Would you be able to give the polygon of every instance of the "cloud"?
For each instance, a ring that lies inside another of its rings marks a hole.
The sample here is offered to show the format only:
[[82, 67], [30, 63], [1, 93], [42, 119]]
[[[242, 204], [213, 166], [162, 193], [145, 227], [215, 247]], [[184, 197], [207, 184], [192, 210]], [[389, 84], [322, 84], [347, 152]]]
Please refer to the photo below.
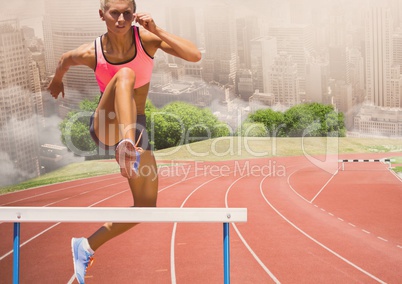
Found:
[[14, 184], [30, 178], [34, 176], [33, 174], [30, 174], [22, 170], [20, 170], [16, 169], [13, 162], [10, 158], [8, 153], [4, 152], [0, 152], [0, 175], [1, 177], [0, 182], [0, 186], [6, 186]]
[[[19, 120], [14, 117], [9, 119], [7, 123], [7, 128], [0, 128], [0, 135], [7, 135], [7, 129], [26, 128], [34, 129], [37, 133], [39, 140], [36, 144], [37, 150], [37, 154], [33, 153], [32, 158], [38, 157], [40, 150], [40, 146], [44, 144], [50, 144], [62, 146], [61, 137], [61, 133], [58, 127], [61, 119], [55, 116], [44, 118], [46, 127], [42, 126], [41, 122], [43, 118], [36, 115], [34, 115], [25, 120]], [[10, 154], [4, 151], [4, 147], [0, 147], [3, 148], [0, 152], [0, 187], [16, 184], [35, 177], [37, 176], [37, 171], [32, 172], [28, 172], [18, 168], [10, 156]], [[42, 168], [41, 170], [48, 172], [69, 164], [71, 163], [83, 161], [85, 158], [76, 156], [71, 151], [63, 154], [62, 159], [56, 163], [46, 165], [46, 169]], [[18, 139], [26, 141], [32, 141], [32, 131], [27, 131], [19, 134]], [[39, 165], [44, 167], [44, 164]]]

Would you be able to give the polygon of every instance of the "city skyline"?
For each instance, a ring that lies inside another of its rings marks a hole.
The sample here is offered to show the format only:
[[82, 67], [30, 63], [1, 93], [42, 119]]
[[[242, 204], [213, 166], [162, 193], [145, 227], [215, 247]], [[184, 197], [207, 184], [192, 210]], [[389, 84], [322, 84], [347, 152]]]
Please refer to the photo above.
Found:
[[[303, 102], [316, 102], [331, 105], [338, 111], [345, 114], [345, 121], [349, 131], [366, 134], [379, 134], [387, 136], [402, 136], [402, 14], [402, 0], [375, 1], [313, 0], [256, 0], [248, 1], [210, 0], [201, 2], [180, 0], [161, 1], [151, 0], [137, 0], [138, 11], [150, 12], [159, 26], [177, 35], [188, 38], [195, 42], [203, 54], [201, 62], [193, 64], [159, 53], [155, 55], [155, 65], [149, 93], [150, 99], [159, 107], [178, 99], [203, 107], [209, 107], [218, 117], [232, 127], [236, 127], [238, 110], [246, 114], [261, 108], [286, 109]], [[90, 42], [107, 30], [98, 15], [99, 1], [18, 0], [7, 3], [0, 13], [0, 22], [3, 26], [0, 36], [5, 37], [0, 46], [0, 95], [3, 100], [0, 106], [8, 112], [2, 112], [3, 122], [11, 117], [28, 114], [27, 109], [39, 116], [50, 109], [56, 101], [57, 115], [62, 118], [71, 110], [76, 109], [82, 99], [93, 99], [99, 92], [91, 69], [71, 68], [64, 78], [66, 99], [53, 101], [44, 88], [56, 66], [61, 54], [86, 42]], [[35, 98], [17, 112], [12, 112], [11, 107], [16, 85], [26, 86]], [[10, 29], [5, 19], [17, 19], [17, 28]], [[13, 72], [17, 72], [15, 78], [26, 77], [18, 81], [8, 76]], [[34, 41], [33, 30], [42, 40]], [[13, 62], [20, 62], [16, 69]], [[20, 39], [24, 33], [26, 42]], [[10, 156], [10, 161], [19, 159]], [[22, 51], [15, 55], [14, 50]]]

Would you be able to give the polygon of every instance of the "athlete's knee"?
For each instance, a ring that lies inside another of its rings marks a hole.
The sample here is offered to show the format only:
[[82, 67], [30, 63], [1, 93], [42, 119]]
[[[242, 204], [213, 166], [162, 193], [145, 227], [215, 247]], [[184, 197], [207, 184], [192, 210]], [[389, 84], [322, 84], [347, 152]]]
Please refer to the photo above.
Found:
[[136, 79], [136, 75], [134, 71], [132, 69], [125, 67], [123, 67], [117, 72], [115, 76], [116, 76], [117, 82], [121, 82], [133, 84], [134, 85]]

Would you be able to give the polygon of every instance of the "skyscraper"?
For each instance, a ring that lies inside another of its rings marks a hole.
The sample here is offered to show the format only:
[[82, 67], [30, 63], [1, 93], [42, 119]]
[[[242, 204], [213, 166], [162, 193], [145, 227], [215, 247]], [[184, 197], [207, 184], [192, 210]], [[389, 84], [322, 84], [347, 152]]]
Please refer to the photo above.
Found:
[[[12, 176], [14, 182], [18, 181], [22, 178], [39, 176], [39, 152], [38, 131], [36, 121], [37, 108], [41, 106], [40, 86], [38, 70], [28, 55], [22, 31], [17, 20], [0, 21], [0, 156], [2, 171], [11, 171], [6, 174]], [[1, 179], [7, 179], [1, 173]]]
[[[105, 25], [99, 17], [99, 1], [90, 1], [72, 0], [68, 1], [60, 0], [45, 0], [44, 31], [45, 50], [47, 55], [47, 66], [52, 69], [47, 71], [51, 74], [54, 74], [55, 68], [60, 57], [63, 53], [76, 48], [85, 43], [93, 42], [95, 38], [107, 31]], [[71, 67], [64, 78], [64, 83], [66, 94], [65, 98], [60, 100], [59, 113], [62, 117], [69, 111], [76, 108], [84, 98], [91, 99], [100, 93], [92, 70], [83, 66]]]
[[272, 68], [276, 57], [278, 52], [277, 49], [277, 43], [276, 38], [272, 37], [261, 37], [251, 40], [251, 68], [253, 76], [254, 86], [254, 90], [258, 89], [261, 93], [271, 93], [272, 91], [271, 80]]
[[251, 69], [251, 42], [252, 40], [261, 36], [261, 33], [259, 27], [259, 22], [257, 17], [253, 16], [248, 16], [236, 20], [236, 24], [237, 42], [237, 49], [239, 62], [238, 63], [239, 68], [244, 69]]
[[[199, 47], [200, 45], [197, 35], [196, 19], [196, 15], [193, 7], [186, 5], [185, 1], [174, 0], [166, 10], [166, 29], [170, 32], [174, 34], [189, 40], [194, 43]], [[202, 67], [201, 63], [197, 63], [189, 62], [180, 58], [171, 55], [167, 55], [169, 63], [173, 63], [176, 69], [178, 65], [184, 68], [185, 75], [192, 79], [201, 79]]]
[[386, 98], [390, 96], [391, 88], [391, 69], [393, 62], [393, 31], [392, 16], [389, 8], [378, 6], [369, 8], [365, 15], [365, 45], [366, 67], [366, 96], [368, 101], [372, 102], [375, 106], [386, 107], [393, 107], [389, 103], [390, 101]]
[[402, 77], [400, 74], [400, 66], [398, 65], [394, 65], [391, 69], [391, 88], [389, 96], [386, 97], [386, 104], [395, 108], [402, 108]]
[[288, 107], [291, 107], [300, 103], [299, 90], [299, 81], [297, 67], [297, 63], [293, 59], [293, 57], [285, 52], [281, 52], [276, 56], [272, 71], [272, 92], [275, 98], [275, 103], [279, 103]]
[[[195, 12], [193, 7], [187, 6], [183, 3], [183, 6], [178, 3], [179, 2], [174, 1], [173, 5], [166, 8], [166, 29], [170, 32], [174, 34], [189, 40], [197, 45], [197, 33], [195, 21], [196, 21], [196, 17]], [[176, 60], [182, 60], [174, 56], [170, 56], [169, 62], [173, 62]]]
[[305, 83], [306, 69], [307, 59], [313, 50], [313, 31], [311, 25], [287, 25], [283, 26], [277, 26], [269, 28], [269, 35], [277, 38], [277, 44], [278, 52], [285, 52], [293, 58], [297, 65], [297, 72], [300, 79], [300, 90], [305, 92]]
[[205, 13], [204, 19], [205, 23], [205, 47], [206, 51], [205, 56], [203, 59], [203, 79], [208, 82], [215, 81], [221, 84], [226, 85], [226, 84], [233, 85], [235, 80], [237, 65], [236, 37], [235, 28], [236, 27], [234, 13], [232, 5], [223, 4], [221, 5], [214, 5], [207, 8], [208, 13]]

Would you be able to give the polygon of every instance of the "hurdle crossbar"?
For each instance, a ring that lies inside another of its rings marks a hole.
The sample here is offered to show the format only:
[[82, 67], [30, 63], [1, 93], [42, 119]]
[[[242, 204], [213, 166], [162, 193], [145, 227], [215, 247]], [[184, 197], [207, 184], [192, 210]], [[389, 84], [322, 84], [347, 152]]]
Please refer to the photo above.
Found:
[[342, 172], [344, 169], [344, 163], [374, 163], [378, 162], [385, 163], [389, 165], [389, 167], [391, 167], [391, 163], [395, 161], [394, 159], [342, 159], [337, 161], [340, 163], [342, 163]]
[[134, 208], [86, 207], [0, 207], [0, 222], [14, 222], [13, 263], [13, 284], [19, 284], [20, 238], [20, 223], [31, 222], [38, 222], [42, 223], [49, 222], [108, 222], [131, 223], [138, 223], [151, 222], [155, 223], [174, 222], [185, 222], [189, 223], [194, 222], [223, 223], [223, 243], [224, 265], [224, 284], [230, 284], [230, 252], [229, 223], [238, 222], [247, 222], [247, 208], [165, 208], [160, 207], [152, 208]]

